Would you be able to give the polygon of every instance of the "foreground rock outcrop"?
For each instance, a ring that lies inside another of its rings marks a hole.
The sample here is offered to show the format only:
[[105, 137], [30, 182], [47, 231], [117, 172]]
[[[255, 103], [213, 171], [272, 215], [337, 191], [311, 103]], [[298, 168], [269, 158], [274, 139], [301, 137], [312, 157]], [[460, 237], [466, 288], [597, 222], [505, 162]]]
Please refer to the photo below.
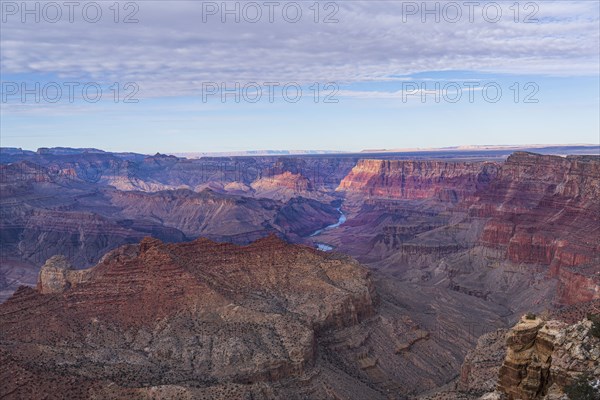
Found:
[[587, 374], [591, 377], [600, 377], [600, 338], [594, 336], [591, 332], [593, 323], [589, 320], [584, 320], [571, 326], [556, 320], [544, 321], [538, 318], [531, 319], [523, 318], [509, 333], [507, 337], [508, 352], [499, 373], [498, 380], [498, 390], [506, 395], [509, 400], [525, 399], [558, 398], [563, 394], [565, 387], [576, 382], [580, 376]]
[[498, 384], [500, 391], [506, 394], [512, 399], [531, 399], [538, 398], [547, 393], [550, 383], [550, 370], [554, 348], [555, 330], [550, 329], [542, 320], [534, 317], [530, 319], [524, 317], [507, 335], [507, 342], [508, 352], [499, 373], [499, 380]]
[[[531, 315], [522, 317], [514, 327], [508, 330], [502, 329], [481, 336], [475, 349], [468, 353], [463, 364], [459, 380], [453, 386], [418, 398], [423, 400], [549, 400], [600, 399], [600, 328], [597, 322], [587, 319], [571, 324], [558, 320], [547, 320]], [[600, 314], [596, 314], [593, 320], [600, 321]], [[582, 397], [584, 390], [588, 395]]]
[[[5, 361], [0, 372], [4, 377], [0, 389], [2, 397], [23, 398], [43, 387], [43, 382], [59, 375], [55, 390], [48, 393], [51, 397], [81, 398], [107, 391], [119, 396], [130, 392], [133, 387], [149, 396], [152, 387], [180, 386], [183, 392], [191, 386], [206, 388], [190, 391], [201, 393], [217, 393], [220, 385], [245, 385], [248, 393], [256, 389], [251, 386], [298, 378], [305, 374], [316, 362], [318, 336], [321, 332], [346, 328], [374, 315], [374, 291], [368, 272], [351, 260], [328, 257], [310, 248], [289, 245], [275, 237], [268, 237], [245, 247], [214, 243], [205, 239], [183, 244], [165, 244], [155, 239], [145, 239], [138, 245], [129, 245], [109, 253], [93, 269], [75, 272], [64, 257], [52, 257], [41, 270], [37, 291], [23, 287], [10, 299], [0, 306], [0, 352]], [[40, 383], [26, 379], [41, 375]]]
[[74, 270], [64, 257], [52, 257], [39, 274], [38, 290], [22, 287], [0, 307], [0, 395], [9, 398], [162, 398], [361, 399], [403, 399], [407, 394], [438, 386], [452, 377], [452, 370], [447, 365], [460, 363], [461, 351], [469, 341], [463, 334], [451, 335], [434, 327], [422, 326], [411, 319], [395, 301], [379, 300], [367, 270], [345, 256], [320, 252], [308, 247], [291, 245], [271, 236], [246, 246], [240, 246], [200, 239], [188, 243], [170, 244], [148, 238], [137, 244], [126, 245], [105, 255], [96, 266], [87, 270]]
[[377, 283], [382, 293], [377, 293], [369, 271], [346, 256], [286, 243], [273, 235], [244, 246], [201, 239], [172, 245], [148, 237], [138, 244], [126, 245], [106, 254], [94, 268], [75, 271], [63, 256], [50, 258], [40, 273], [37, 290], [23, 286], [0, 307], [0, 397], [12, 399], [69, 398], [307, 399], [401, 399], [442, 385], [452, 379], [464, 356], [465, 349], [474, 344], [473, 329], [460, 321], [476, 313], [486, 326], [500, 325], [494, 307], [463, 304], [464, 295], [452, 292], [438, 300], [433, 293], [407, 285], [398, 286], [392, 281]]
[[552, 400], [569, 400], [568, 395], [579, 381], [588, 384], [590, 393], [595, 392], [592, 388], [596, 386], [594, 399], [600, 399], [600, 337], [596, 336], [598, 329], [591, 320], [587, 319], [571, 324], [558, 320], [546, 320], [533, 316], [524, 316], [511, 330], [500, 330], [483, 335], [478, 342], [477, 347], [468, 354], [462, 367], [461, 376], [454, 389], [438, 393], [434, 398], [445, 399], [459, 398], [474, 399], [533, 400], [537, 399]]

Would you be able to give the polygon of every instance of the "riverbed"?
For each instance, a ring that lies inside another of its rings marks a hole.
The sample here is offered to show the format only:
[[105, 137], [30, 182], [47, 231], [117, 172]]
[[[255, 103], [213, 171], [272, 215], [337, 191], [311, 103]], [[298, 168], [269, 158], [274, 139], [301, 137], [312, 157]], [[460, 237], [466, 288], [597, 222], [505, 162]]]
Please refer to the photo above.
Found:
[[[314, 237], [319, 235], [326, 231], [337, 228], [346, 222], [347, 218], [343, 211], [342, 212], [341, 207], [337, 208], [337, 210], [340, 214], [339, 218], [337, 222], [320, 229], [312, 233], [309, 237]], [[333, 246], [325, 243], [315, 243], [317, 249], [323, 251], [329, 251], [333, 250]]]

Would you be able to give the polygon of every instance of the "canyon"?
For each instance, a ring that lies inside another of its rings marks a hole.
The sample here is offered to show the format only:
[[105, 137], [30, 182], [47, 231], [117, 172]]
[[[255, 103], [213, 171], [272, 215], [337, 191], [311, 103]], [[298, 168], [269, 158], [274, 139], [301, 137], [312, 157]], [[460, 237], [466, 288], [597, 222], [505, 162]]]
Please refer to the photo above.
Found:
[[[505, 334], [526, 313], [547, 314], [565, 324], [575, 324], [589, 313], [597, 313], [600, 296], [600, 156], [582, 155], [555, 156], [516, 151], [507, 157], [478, 153], [422, 155], [360, 154], [180, 158], [175, 156], [76, 150], [39, 149], [36, 153], [3, 148], [0, 154], [1, 221], [0, 314], [0, 376], [6, 377], [0, 393], [40, 399], [49, 385], [50, 393], [71, 392], [73, 397], [276, 398], [402, 399], [429, 393], [449, 384], [456, 386], [449, 398], [492, 392], [509, 378]], [[44, 329], [39, 326], [40, 315], [48, 315]], [[536, 329], [553, 324], [537, 321]]]

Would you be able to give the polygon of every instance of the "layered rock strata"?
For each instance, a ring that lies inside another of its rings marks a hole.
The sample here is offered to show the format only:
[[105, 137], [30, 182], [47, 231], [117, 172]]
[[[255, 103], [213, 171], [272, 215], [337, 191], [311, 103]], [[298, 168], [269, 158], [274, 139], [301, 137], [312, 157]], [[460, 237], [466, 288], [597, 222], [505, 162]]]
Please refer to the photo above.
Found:
[[486, 186], [497, 175], [499, 164], [490, 162], [426, 161], [418, 160], [410, 161], [361, 159], [340, 184], [336, 190], [366, 196], [400, 199], [425, 199], [434, 198], [447, 202], [457, 202], [464, 199], [479, 189]]
[[[108, 254], [92, 269], [75, 272], [64, 257], [53, 257], [42, 267], [37, 290], [22, 287], [6, 302], [0, 306], [0, 353], [14, 368], [13, 372], [0, 371], [6, 378], [0, 388], [0, 394], [14, 398], [39, 389], [23, 387], [18, 382], [29, 374], [40, 374], [40, 385], [55, 374], [73, 377], [69, 380], [59, 379], [52, 397], [70, 393], [76, 398], [83, 397], [86, 390], [107, 390], [112, 383], [117, 388], [141, 388], [170, 385], [206, 387], [206, 394], [222, 385], [245, 385], [278, 382], [304, 375], [316, 361], [318, 336], [321, 332], [351, 327], [374, 314], [374, 290], [367, 271], [351, 260], [327, 257], [322, 253], [305, 247], [292, 246], [272, 236], [244, 247], [228, 244], [218, 244], [204, 239], [182, 244], [166, 244], [154, 239], [145, 239], [140, 244], [122, 247]], [[78, 389], [79, 380], [85, 383]]]
[[570, 325], [554, 320], [544, 321], [539, 319], [529, 320], [524, 318], [510, 331], [507, 337], [508, 352], [499, 373], [498, 380], [498, 388], [500, 392], [505, 394], [509, 400], [525, 399], [558, 398], [564, 395], [565, 386], [575, 383], [576, 379], [584, 374], [594, 377], [600, 377], [600, 338], [591, 335], [592, 321], [586, 320]]

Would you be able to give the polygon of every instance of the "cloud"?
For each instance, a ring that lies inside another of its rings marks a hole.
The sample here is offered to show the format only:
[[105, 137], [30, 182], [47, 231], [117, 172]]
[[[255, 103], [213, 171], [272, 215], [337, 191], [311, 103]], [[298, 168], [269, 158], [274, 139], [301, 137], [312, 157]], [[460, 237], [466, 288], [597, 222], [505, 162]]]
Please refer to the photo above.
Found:
[[[323, 19], [336, 8], [325, 9], [325, 3], [319, 3], [319, 23], [315, 23], [312, 2], [300, 2], [304, 16], [296, 23], [287, 22], [279, 11], [275, 11], [273, 24], [268, 21], [266, 8], [262, 5], [263, 18], [259, 23], [233, 22], [222, 23], [220, 14], [206, 16], [203, 23], [203, 2], [183, 1], [138, 1], [137, 24], [115, 23], [108, 2], [102, 2], [103, 18], [97, 23], [88, 23], [76, 12], [74, 22], [62, 21], [55, 23], [22, 23], [18, 16], [7, 15], [2, 27], [0, 64], [4, 80], [15, 74], [27, 74], [31, 77], [54, 76], [67, 80], [110, 82], [136, 82], [140, 88], [139, 98], [200, 95], [203, 82], [297, 82], [301, 84], [335, 82], [346, 84], [383, 81], [428, 71], [470, 71], [535, 75], [577, 75], [596, 76], [599, 67], [598, 50], [600, 45], [598, 8], [596, 2], [537, 2], [539, 23], [516, 23], [508, 2], [503, 3], [503, 18], [497, 23], [490, 23], [482, 17], [481, 7], [477, 8], [473, 23], [469, 22], [465, 7], [460, 23], [449, 23], [442, 18], [438, 24], [429, 16], [428, 22], [422, 23], [420, 14], [406, 15], [406, 2], [394, 1], [337, 2], [336, 23], [322, 23]], [[122, 9], [119, 16], [120, 21], [131, 11]], [[520, 20], [528, 13], [521, 10]]]

